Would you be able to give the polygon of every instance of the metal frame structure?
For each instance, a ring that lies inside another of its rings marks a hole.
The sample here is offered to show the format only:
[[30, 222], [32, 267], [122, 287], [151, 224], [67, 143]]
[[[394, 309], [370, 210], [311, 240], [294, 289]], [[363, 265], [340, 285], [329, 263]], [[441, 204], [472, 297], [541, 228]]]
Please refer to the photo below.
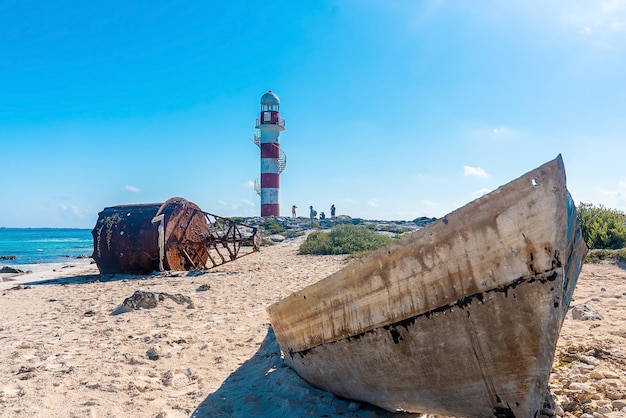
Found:
[[[174, 245], [193, 269], [209, 269], [250, 254], [259, 250], [261, 243], [261, 238], [256, 227], [236, 222], [231, 219], [202, 211], [205, 217], [208, 227], [208, 233], [203, 234], [201, 240], [196, 242], [181, 242]], [[248, 229], [247, 234], [241, 229]], [[206, 257], [206, 262], [201, 260]]]

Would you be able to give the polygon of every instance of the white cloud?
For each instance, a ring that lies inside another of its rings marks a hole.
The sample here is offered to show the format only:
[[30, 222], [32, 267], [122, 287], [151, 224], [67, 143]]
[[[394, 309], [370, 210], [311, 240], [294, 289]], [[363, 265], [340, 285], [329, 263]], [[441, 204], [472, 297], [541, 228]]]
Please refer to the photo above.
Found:
[[512, 130], [508, 128], [504, 127], [496, 127], [492, 129], [493, 135], [502, 137], [503, 136], [511, 136], [515, 134], [516, 133]]
[[368, 200], [367, 204], [371, 207], [375, 207], [373, 208], [379, 207], [379, 203], [378, 199], [375, 198], [371, 198], [373, 199]]
[[253, 203], [252, 201], [245, 199], [242, 200], [242, 201], [245, 206], [254, 207], [255, 207], [254, 201]]
[[606, 207], [609, 209], [615, 209], [623, 211], [626, 211], [626, 180], [620, 180], [617, 184], [617, 188], [613, 190], [608, 190], [604, 189], [600, 190], [600, 194], [606, 198]]
[[64, 219], [85, 219], [93, 217], [93, 211], [89, 209], [84, 209], [79, 207], [75, 205], [67, 205], [62, 202], [59, 206], [59, 212]]
[[559, 24], [565, 27], [571, 27], [581, 36], [593, 45], [605, 48], [609, 48], [615, 43], [613, 38], [617, 35], [626, 33], [626, 1], [622, 0], [594, 0], [596, 1], [582, 0], [575, 1], [569, 0], [563, 0], [558, 7], [556, 14], [556, 18]]
[[61, 210], [65, 211], [66, 212], [70, 212], [75, 215], [81, 215], [81, 211], [82, 212], [80, 208], [74, 205], [69, 205], [69, 206], [62, 203], [60, 205]]
[[228, 204], [228, 203], [222, 200], [218, 200], [217, 203], [222, 206], [227, 206]]
[[464, 174], [462, 175], [466, 176], [483, 177], [483, 178], [488, 177], [488, 175], [485, 171], [485, 170], [479, 167], [465, 166], [464, 167]]
[[245, 187], [254, 189], [255, 185], [255, 182], [253, 181], [248, 181], [245, 183]]
[[139, 193], [140, 191], [140, 189], [134, 186], [130, 185], [126, 185], [124, 188], [125, 190], [130, 192], [133, 193]]
[[441, 205], [432, 201], [428, 200], [422, 200], [421, 199], [420, 204], [422, 210], [420, 212], [426, 215], [422, 215], [431, 217], [436, 215], [433, 214], [439, 214], [441, 211]]

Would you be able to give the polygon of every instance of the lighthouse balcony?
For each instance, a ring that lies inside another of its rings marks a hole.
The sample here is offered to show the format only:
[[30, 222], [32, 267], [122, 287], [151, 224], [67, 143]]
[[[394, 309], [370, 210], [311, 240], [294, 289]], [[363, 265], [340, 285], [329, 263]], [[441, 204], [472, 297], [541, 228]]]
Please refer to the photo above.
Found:
[[281, 118], [277, 118], [274, 120], [269, 121], [263, 120], [263, 122], [260, 118], [256, 118], [256, 127], [257, 129], [261, 127], [262, 126], [267, 126], [274, 125], [280, 128], [285, 129], [285, 120]]

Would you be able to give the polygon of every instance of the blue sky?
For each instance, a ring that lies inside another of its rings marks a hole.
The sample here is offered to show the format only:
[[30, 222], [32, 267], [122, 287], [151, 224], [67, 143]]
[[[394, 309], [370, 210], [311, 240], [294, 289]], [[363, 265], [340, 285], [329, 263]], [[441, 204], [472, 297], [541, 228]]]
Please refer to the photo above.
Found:
[[259, 177], [259, 150], [252, 141], [260, 96], [270, 88], [279, 95], [287, 129], [281, 135], [281, 146], [287, 157], [287, 166], [281, 177], [281, 213], [287, 217], [294, 203], [305, 216], [310, 205], [327, 214], [332, 203], [340, 214], [371, 219], [413, 219], [420, 216], [440, 217], [562, 153], [573, 200], [626, 211], [626, 81], [626, 0], [489, 1], [230, 1], [226, 2], [156, 1], [115, 2], [93, 1], [30, 2], [5, 0], [0, 6], [0, 227], [94, 227], [99, 211], [112, 205], [161, 202], [180, 195], [209, 212], [224, 216], [254, 216], [260, 214], [260, 200], [252, 186]]

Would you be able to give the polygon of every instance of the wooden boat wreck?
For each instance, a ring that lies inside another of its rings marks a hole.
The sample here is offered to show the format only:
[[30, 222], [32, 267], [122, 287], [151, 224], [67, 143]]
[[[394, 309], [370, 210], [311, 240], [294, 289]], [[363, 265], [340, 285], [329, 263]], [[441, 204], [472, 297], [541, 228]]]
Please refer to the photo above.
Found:
[[462, 416], [507, 417], [534, 417], [543, 406], [557, 340], [587, 249], [581, 236], [574, 203], [567, 189], [564, 166], [560, 155], [553, 160], [413, 233], [267, 308], [271, 323], [287, 364], [311, 384], [340, 396], [374, 404], [387, 410]]

